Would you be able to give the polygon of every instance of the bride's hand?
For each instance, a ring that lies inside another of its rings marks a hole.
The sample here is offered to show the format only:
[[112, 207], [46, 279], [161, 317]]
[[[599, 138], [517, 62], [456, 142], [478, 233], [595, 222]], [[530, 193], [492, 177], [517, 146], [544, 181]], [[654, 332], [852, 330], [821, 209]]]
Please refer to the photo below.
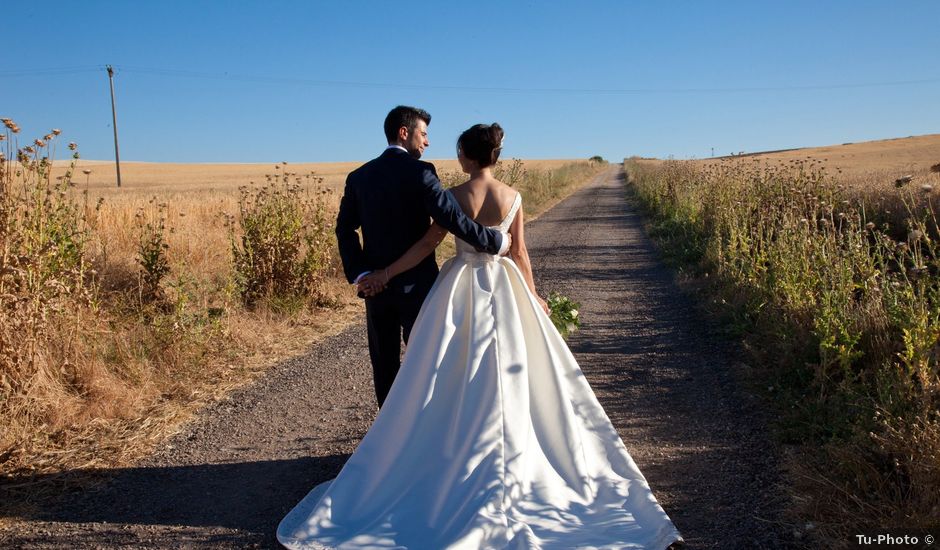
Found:
[[539, 296], [536, 296], [537, 299], [542, 308], [546, 314], [550, 316], [551, 315], [551, 311], [547, 303], [544, 299]]

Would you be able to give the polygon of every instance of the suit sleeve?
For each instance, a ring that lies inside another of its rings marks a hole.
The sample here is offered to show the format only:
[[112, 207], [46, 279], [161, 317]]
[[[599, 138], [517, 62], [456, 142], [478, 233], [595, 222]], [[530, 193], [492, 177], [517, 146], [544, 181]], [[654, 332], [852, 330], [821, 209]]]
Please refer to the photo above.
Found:
[[353, 185], [347, 180], [343, 196], [341, 200], [337, 217], [335, 231], [340, 255], [347, 280], [352, 283], [359, 274], [369, 269], [364, 266], [364, 255], [359, 235], [356, 231], [361, 225], [360, 215]]
[[503, 236], [496, 230], [485, 227], [475, 222], [466, 216], [452, 195], [444, 190], [432, 164], [422, 162], [422, 190], [425, 206], [434, 221], [456, 236], [483, 251], [492, 254], [497, 254], [501, 248]]

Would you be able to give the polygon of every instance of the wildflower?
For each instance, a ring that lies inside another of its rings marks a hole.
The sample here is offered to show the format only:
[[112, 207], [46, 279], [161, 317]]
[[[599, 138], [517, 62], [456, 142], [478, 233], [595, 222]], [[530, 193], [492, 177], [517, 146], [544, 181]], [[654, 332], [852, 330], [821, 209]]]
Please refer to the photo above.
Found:
[[41, 148], [45, 146], [45, 142], [39, 139], [35, 139], [37, 140], [34, 140], [34, 144], [38, 147]]
[[571, 312], [571, 316], [575, 318], [577, 318], [579, 313], [577, 309], [572, 309]]
[[875, 224], [872, 222], [868, 222], [865, 226], [867, 230], [872, 230], [875, 228]]
[[925, 193], [930, 193], [934, 187], [930, 184], [924, 184], [922, 185], [921, 186], [921, 190]]
[[77, 146], [78, 145], [74, 142], [70, 142], [68, 145], [68, 148], [73, 151], [76, 150]]
[[51, 130], [51, 133], [56, 136], [60, 135], [61, 134], [61, 130], [57, 128], [55, 128]]
[[86, 176], [87, 175], [91, 174], [92, 170], [86, 168], [86, 169], [83, 170], [83, 172]]
[[914, 230], [908, 233], [908, 240], [912, 240], [915, 241], [920, 239], [923, 235], [923, 233], [919, 230]]

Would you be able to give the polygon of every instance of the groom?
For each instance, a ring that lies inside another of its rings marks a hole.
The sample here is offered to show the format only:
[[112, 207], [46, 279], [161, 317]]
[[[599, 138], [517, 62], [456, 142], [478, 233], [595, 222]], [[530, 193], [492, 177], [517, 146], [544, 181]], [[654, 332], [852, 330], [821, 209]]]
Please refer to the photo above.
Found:
[[[464, 214], [452, 195], [443, 189], [432, 164], [418, 160], [429, 145], [427, 130], [431, 117], [425, 110], [399, 105], [388, 113], [384, 125], [388, 146], [379, 157], [368, 162], [348, 175], [337, 218], [336, 233], [345, 274], [349, 282], [356, 284], [371, 271], [387, 267], [401, 256], [426, 233], [432, 219], [457, 237], [491, 254], [504, 254], [509, 248], [510, 237], [475, 223]], [[415, 267], [391, 279], [385, 290], [373, 296], [365, 296], [368, 340], [378, 406], [383, 404], [400, 366], [401, 341], [407, 342], [419, 310], [438, 273], [438, 267], [433, 252]], [[357, 232], [361, 228], [362, 242]]]

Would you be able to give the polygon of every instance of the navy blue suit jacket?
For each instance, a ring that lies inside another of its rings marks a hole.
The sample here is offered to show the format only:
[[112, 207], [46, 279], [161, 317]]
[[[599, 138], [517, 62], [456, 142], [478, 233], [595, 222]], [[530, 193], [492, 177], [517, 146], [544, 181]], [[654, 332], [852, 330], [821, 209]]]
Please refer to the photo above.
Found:
[[[502, 242], [502, 235], [496, 230], [483, 227], [467, 217], [451, 194], [443, 189], [433, 164], [416, 159], [402, 149], [388, 148], [379, 157], [368, 162], [348, 175], [336, 222], [336, 232], [340, 254], [347, 280], [351, 283], [363, 272], [387, 267], [401, 256], [428, 231], [432, 219], [450, 232], [485, 252], [497, 254]], [[437, 275], [438, 269], [433, 252], [414, 268], [394, 278], [393, 283], [403, 285], [432, 281]], [[356, 232], [361, 226], [362, 242]]]

